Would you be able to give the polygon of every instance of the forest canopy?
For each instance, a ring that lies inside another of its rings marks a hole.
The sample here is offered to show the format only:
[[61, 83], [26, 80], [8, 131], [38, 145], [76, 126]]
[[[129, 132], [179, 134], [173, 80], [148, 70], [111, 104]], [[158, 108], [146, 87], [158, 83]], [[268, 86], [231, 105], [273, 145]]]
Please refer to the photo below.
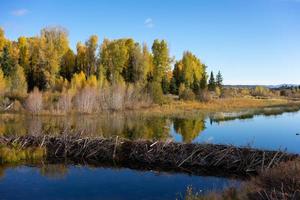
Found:
[[198, 57], [188, 50], [184, 52], [181, 59], [176, 62], [170, 54], [168, 44], [165, 40], [155, 39], [150, 49], [146, 44], [141, 44], [130, 38], [124, 38], [111, 40], [105, 39], [100, 43], [97, 35], [92, 35], [84, 42], [77, 43], [75, 52], [70, 48], [67, 29], [60, 27], [48, 27], [41, 30], [39, 36], [29, 37], [20, 36], [17, 41], [12, 41], [6, 38], [4, 30], [0, 28], [0, 85], [1, 93], [10, 92], [19, 95], [25, 94], [37, 88], [41, 91], [62, 92], [74, 88], [81, 89], [86, 86], [101, 87], [116, 85], [125, 85], [132, 84], [144, 88], [153, 96], [154, 100], [159, 100], [163, 94], [172, 94], [179, 95], [184, 93], [197, 95], [204, 91], [209, 90], [214, 91], [218, 88], [221, 89], [223, 79], [220, 71], [215, 79], [212, 72], [208, 83], [207, 68]]

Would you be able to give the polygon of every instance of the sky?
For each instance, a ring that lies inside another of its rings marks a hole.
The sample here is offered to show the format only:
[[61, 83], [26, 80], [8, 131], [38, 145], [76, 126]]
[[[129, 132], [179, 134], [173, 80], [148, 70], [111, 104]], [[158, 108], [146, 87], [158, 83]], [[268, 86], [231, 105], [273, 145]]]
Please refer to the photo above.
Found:
[[224, 84], [260, 84], [264, 85], [290, 83], [300, 84], [300, 0], [150, 0], [87, 0], [83, 1], [75, 0], [0, 0], [0, 26], [4, 29], [7, 38], [15, 40], [20, 36], [35, 36], [39, 34], [41, 29], [48, 26], [62, 26], [68, 29], [69, 33], [70, 46], [75, 50], [77, 41], [86, 41], [90, 35], [97, 34], [101, 43], [104, 38], [112, 39], [130, 37], [141, 43], [146, 42], [150, 48], [154, 39], [164, 39], [169, 43], [170, 54], [179, 60], [185, 50], [189, 50], [197, 56], [208, 66], [208, 70], [216, 73], [219, 69], [224, 77]]

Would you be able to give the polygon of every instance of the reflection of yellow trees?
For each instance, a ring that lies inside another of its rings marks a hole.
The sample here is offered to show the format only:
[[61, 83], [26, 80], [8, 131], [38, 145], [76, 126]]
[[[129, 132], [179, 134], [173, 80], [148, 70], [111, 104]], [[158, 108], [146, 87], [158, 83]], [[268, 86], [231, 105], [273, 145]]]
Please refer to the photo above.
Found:
[[67, 175], [68, 171], [68, 169], [66, 165], [62, 164], [46, 164], [48, 165], [43, 165], [40, 169], [40, 170], [41, 175], [51, 178], [55, 179], [59, 179], [62, 178]]
[[76, 134], [80, 133], [84, 136], [89, 137], [103, 137], [108, 138], [117, 136], [134, 140], [137, 139], [164, 140], [169, 137], [170, 127], [170, 122], [167, 118], [155, 117], [146, 117], [134, 115], [114, 114], [109, 114], [100, 116], [90, 115], [91, 116], [84, 115], [72, 115], [67, 117], [57, 116], [33, 116], [17, 115], [12, 118], [1, 120], [2, 118], [0, 114], [0, 134], [7, 135], [23, 135], [28, 134], [37, 136], [41, 134], [59, 135], [63, 133], [72, 134]]
[[204, 119], [175, 119], [174, 122], [174, 127], [176, 131], [177, 132], [182, 135], [183, 141], [186, 142], [192, 142], [205, 128], [205, 123]]
[[134, 118], [127, 120], [126, 125], [127, 125], [124, 130], [123, 135], [123, 137], [134, 140], [137, 139], [164, 140], [168, 138], [169, 137], [170, 127], [168, 123], [168, 120], [164, 118], [152, 117], [154, 118], [138, 119]]
[[4, 115], [0, 115], [0, 135], [8, 136], [15, 135], [26, 135], [25, 122], [24, 118], [19, 115], [18, 115], [2, 114]]

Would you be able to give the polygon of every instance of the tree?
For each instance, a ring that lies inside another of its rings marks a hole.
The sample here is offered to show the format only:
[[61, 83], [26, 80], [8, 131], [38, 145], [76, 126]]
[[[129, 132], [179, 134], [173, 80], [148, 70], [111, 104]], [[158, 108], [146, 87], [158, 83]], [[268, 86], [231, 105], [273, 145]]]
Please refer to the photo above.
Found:
[[124, 76], [123, 78], [122, 74], [128, 63], [129, 58], [129, 54], [128, 49], [126, 45], [126, 40], [121, 40], [123, 39], [110, 41], [106, 39], [105, 39], [101, 47], [100, 54], [100, 64], [102, 65], [104, 73], [106, 74], [107, 80], [111, 82], [112, 83], [116, 83], [124, 81]]
[[60, 73], [61, 76], [69, 81], [71, 81], [72, 76], [75, 71], [75, 67], [76, 57], [72, 50], [70, 49], [69, 49], [62, 58], [61, 62]]
[[211, 72], [211, 73], [209, 81], [208, 88], [210, 91], [214, 91], [216, 87], [216, 85], [214, 75], [212, 71]]
[[4, 35], [4, 31], [0, 26], [0, 57], [1, 55], [6, 42], [5, 33]]
[[220, 88], [220, 90], [223, 86], [223, 79], [222, 75], [220, 71], [218, 71], [218, 73], [216, 77], [216, 86]]
[[1, 54], [0, 61], [0, 66], [2, 70], [5, 77], [6, 77], [10, 76], [13, 70], [15, 69], [13, 69], [14, 65], [13, 67], [13, 62], [11, 58], [9, 47], [8, 45], [5, 45], [3, 49], [2, 56]]
[[85, 45], [80, 42], [78, 42], [76, 46], [77, 52], [76, 59], [76, 63], [75, 72], [78, 73], [82, 71], [85, 71], [87, 63], [87, 59], [86, 61], [87, 55], [86, 57], [87, 47]]
[[29, 51], [29, 61], [28, 66], [24, 68], [24, 69], [26, 76], [28, 88], [29, 91], [32, 91], [36, 86], [40, 90], [46, 89], [46, 85], [45, 70], [44, 65], [41, 58], [40, 47], [40, 38], [36, 37], [34, 37], [28, 39]]
[[203, 67], [200, 60], [194, 55], [190, 52], [186, 51], [188, 52], [184, 52], [182, 60], [181, 59], [182, 65], [182, 74], [183, 80], [186, 86], [190, 88], [195, 89], [194, 86], [199, 83], [202, 77], [203, 71]]
[[66, 29], [65, 29], [61, 27], [48, 27], [50, 28], [45, 28], [41, 30], [40, 45], [40, 64], [43, 69], [44, 76], [46, 80], [46, 88], [50, 88], [51, 87], [55, 84], [55, 80], [60, 70], [61, 59], [69, 49], [68, 42], [68, 35]]
[[86, 64], [87, 64], [85, 72], [87, 76], [88, 77], [92, 75], [95, 75], [97, 71], [97, 63], [96, 52], [98, 45], [98, 38], [96, 35], [92, 35], [86, 42], [85, 44], [86, 48]]
[[153, 57], [151, 53], [150, 53], [146, 44], [143, 44], [143, 69], [144, 75], [143, 75], [145, 80], [143, 81], [147, 81], [152, 79], [153, 75]]
[[163, 40], [160, 41], [156, 39], [153, 44], [152, 46], [153, 60], [153, 67], [154, 65], [153, 72], [153, 80], [160, 83], [162, 82], [163, 77], [168, 70], [170, 69], [171, 59], [169, 55], [169, 51], [167, 43]]
[[18, 40], [19, 57], [18, 64], [19, 62], [19, 65], [25, 69], [28, 68], [29, 62], [29, 58], [30, 54], [29, 53], [29, 47], [28, 42], [26, 37], [19, 37]]
[[24, 96], [27, 92], [27, 84], [24, 71], [22, 67], [18, 65], [17, 65], [16, 69], [12, 74], [9, 80], [10, 86], [10, 92], [15, 95], [19, 95]]
[[206, 72], [207, 66], [203, 64], [203, 70], [204, 68], [202, 75], [202, 77], [200, 81], [200, 89], [202, 90], [206, 90], [207, 88], [207, 78], [208, 76]]
[[6, 82], [3, 71], [0, 69], [0, 97], [4, 94], [6, 87]]

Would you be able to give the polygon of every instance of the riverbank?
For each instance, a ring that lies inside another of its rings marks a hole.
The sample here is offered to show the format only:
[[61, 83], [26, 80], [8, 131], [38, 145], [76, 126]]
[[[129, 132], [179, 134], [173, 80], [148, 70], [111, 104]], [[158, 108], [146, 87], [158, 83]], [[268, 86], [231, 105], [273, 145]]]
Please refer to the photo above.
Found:
[[71, 110], [68, 112], [64, 112], [57, 110], [42, 110], [38, 113], [28, 113], [19, 103], [18, 105], [12, 104], [8, 109], [0, 111], [0, 114], [25, 114], [43, 116], [62, 116], [78, 114], [83, 115], [94, 115], [117, 114], [135, 114], [172, 116], [173, 115], [183, 115], [187, 113], [191, 114], [196, 113], [203, 113], [226, 112], [236, 112], [245, 110], [250, 109], [273, 108], [273, 107], [290, 108], [294, 110], [300, 109], [300, 100], [293, 100], [281, 98], [277, 99], [268, 99], [246, 98], [225, 98], [223, 99], [215, 99], [208, 102], [191, 101], [171, 100], [166, 103], [161, 105], [153, 104], [149, 106], [136, 109], [130, 109], [115, 111], [95, 111], [90, 113], [80, 112], [75, 110]]
[[205, 195], [193, 190], [191, 186], [188, 188], [185, 196], [185, 200], [230, 200], [228, 199], [240, 200], [296, 200], [300, 199], [300, 158], [295, 160], [281, 163], [277, 166], [268, 170], [261, 171], [258, 176], [253, 177], [248, 181], [242, 184], [240, 188], [235, 188], [231, 187], [220, 193], [215, 192], [211, 192]]

